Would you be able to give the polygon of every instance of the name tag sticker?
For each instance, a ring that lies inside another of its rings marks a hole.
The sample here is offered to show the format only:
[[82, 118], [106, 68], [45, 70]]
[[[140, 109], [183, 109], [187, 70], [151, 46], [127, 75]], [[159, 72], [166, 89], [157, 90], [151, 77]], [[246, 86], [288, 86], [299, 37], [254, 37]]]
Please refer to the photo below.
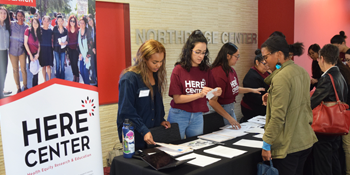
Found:
[[149, 96], [149, 94], [150, 90], [141, 90], [139, 94], [139, 97], [145, 97]]

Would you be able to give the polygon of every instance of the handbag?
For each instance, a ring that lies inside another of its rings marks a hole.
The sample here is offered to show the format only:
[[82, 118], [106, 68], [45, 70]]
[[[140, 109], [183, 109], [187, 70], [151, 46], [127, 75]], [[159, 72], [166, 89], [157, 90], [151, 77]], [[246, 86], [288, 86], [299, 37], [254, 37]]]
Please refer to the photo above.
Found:
[[337, 101], [335, 102], [326, 102], [322, 101], [317, 107], [312, 110], [313, 114], [313, 122], [311, 126], [313, 129], [315, 133], [334, 135], [344, 135], [348, 134], [349, 130], [350, 123], [349, 122], [350, 115], [349, 106], [346, 104], [340, 101], [335, 87], [333, 78], [331, 74], [328, 74], [331, 80]]
[[273, 167], [272, 159], [270, 159], [270, 166], [265, 164], [262, 162], [258, 163], [257, 168], [258, 168], [257, 175], [279, 175], [279, 173], [277, 169]]

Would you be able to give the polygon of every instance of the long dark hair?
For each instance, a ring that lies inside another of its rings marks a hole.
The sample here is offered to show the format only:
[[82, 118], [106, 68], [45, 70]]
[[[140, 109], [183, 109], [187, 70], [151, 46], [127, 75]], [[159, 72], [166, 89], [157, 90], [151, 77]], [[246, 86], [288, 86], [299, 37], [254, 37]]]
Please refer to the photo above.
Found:
[[[39, 19], [37, 17], [33, 17], [35, 18], [32, 18], [31, 23], [31, 28], [30, 32], [33, 36], [35, 42], [38, 38], [39, 42], [42, 40], [41, 39], [41, 29]], [[35, 32], [34, 29], [33, 24], [35, 20], [38, 24], [38, 27]], [[37, 35], [34, 34], [36, 33]]]
[[234, 54], [238, 51], [238, 47], [234, 44], [230, 42], [226, 43], [225, 43], [221, 48], [217, 56], [212, 65], [212, 68], [219, 66], [221, 66], [225, 73], [228, 78], [229, 72], [233, 72], [232, 68], [231, 67], [228, 62], [227, 55], [228, 54], [232, 56]]
[[341, 44], [346, 41], [344, 40], [348, 37], [344, 35], [346, 34], [345, 33], [344, 31], [340, 31], [339, 34], [340, 35], [336, 35], [332, 37], [330, 41], [332, 45], [333, 44]]
[[[192, 66], [192, 59], [191, 61], [192, 50], [195, 46], [197, 43], [201, 42], [206, 44], [207, 45], [208, 44], [207, 40], [203, 34], [200, 30], [196, 30], [191, 33], [191, 34], [183, 47], [182, 51], [180, 55], [180, 61], [175, 63], [175, 65], [178, 65], [179, 64], [185, 69], [189, 72]], [[207, 47], [206, 49], [206, 55], [205, 55], [203, 60], [202, 61], [199, 65], [199, 69], [202, 71], [207, 71], [209, 68], [209, 51]]]
[[[322, 70], [320, 68], [318, 64], [318, 61], [317, 60], [313, 60], [312, 67], [312, 77], [318, 79], [320, 78], [322, 74]], [[310, 56], [309, 54], [310, 50], [315, 51], [313, 52], [319, 53], [320, 49], [321, 49], [319, 45], [315, 43], [315, 44], [310, 45], [308, 49], [308, 55]]]
[[3, 6], [0, 6], [0, 10], [2, 10], [6, 11], [7, 15], [7, 16], [4, 22], [6, 26], [6, 30], [10, 31], [9, 32], [10, 37], [11, 35], [11, 28], [10, 23], [11, 25], [10, 21], [10, 18], [8, 10]]
[[[96, 30], [96, 26], [94, 18], [92, 14], [88, 14], [88, 16], [87, 17], [91, 19], [93, 21], [93, 25], [95, 32]], [[91, 28], [91, 26], [87, 23], [89, 28]]]

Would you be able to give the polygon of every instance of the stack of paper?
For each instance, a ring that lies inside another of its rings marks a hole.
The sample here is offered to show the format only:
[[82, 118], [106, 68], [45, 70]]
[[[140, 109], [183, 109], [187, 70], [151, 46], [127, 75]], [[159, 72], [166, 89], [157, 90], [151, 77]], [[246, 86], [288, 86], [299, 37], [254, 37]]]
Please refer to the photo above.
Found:
[[221, 142], [229, 140], [235, 138], [234, 136], [221, 135], [216, 133], [211, 133], [209, 134], [198, 136], [198, 138], [211, 141], [217, 142]]
[[255, 133], [264, 134], [264, 129], [262, 128], [254, 128], [250, 129], [244, 132], [251, 133]]
[[194, 152], [192, 151], [194, 150], [189, 147], [182, 145], [177, 145], [161, 143], [156, 143], [162, 147], [155, 147], [158, 149], [167, 153], [172, 156], [177, 156], [190, 152]]
[[248, 122], [260, 124], [265, 124], [266, 122], [266, 116], [258, 116], [254, 117], [248, 120]]
[[216, 134], [222, 135], [234, 138], [246, 135], [248, 133], [245, 133], [246, 129], [242, 129], [242, 127], [240, 130], [230, 129], [224, 129], [219, 131], [213, 132]]
[[204, 167], [208, 165], [212, 164], [222, 159], [209, 157], [207, 156], [201, 155], [194, 153], [192, 153], [190, 154], [176, 158], [176, 159], [180, 161], [183, 160], [194, 158], [195, 158], [195, 159], [188, 162], [187, 163], [202, 167]]
[[199, 139], [192, 141], [181, 144], [181, 145], [189, 147], [192, 149], [196, 150], [199, 149], [213, 145], [214, 145], [214, 142], [200, 139]]
[[210, 154], [211, 154], [220, 156], [228, 158], [232, 158], [243, 154], [248, 151], [246, 151], [232, 148], [231, 148], [223, 146], [219, 146], [209, 149], [203, 151]]
[[246, 139], [242, 139], [234, 143], [233, 144], [233, 145], [237, 145], [246, 147], [261, 148], [262, 148], [263, 144], [263, 141], [251, 140]]
[[[240, 124], [241, 125], [241, 129], [239, 130], [246, 130], [251, 128], [255, 128], [263, 126], [265, 124], [261, 124], [249, 122], [245, 122]], [[222, 129], [236, 129], [231, 127], [233, 126], [231, 125], [226, 125], [226, 126], [219, 128]]]

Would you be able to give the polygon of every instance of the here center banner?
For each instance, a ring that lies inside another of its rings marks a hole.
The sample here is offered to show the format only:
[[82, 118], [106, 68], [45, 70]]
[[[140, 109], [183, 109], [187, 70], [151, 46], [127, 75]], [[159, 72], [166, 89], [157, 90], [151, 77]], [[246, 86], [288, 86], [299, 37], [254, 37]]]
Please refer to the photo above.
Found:
[[23, 95], [6, 98], [0, 101], [0, 118], [2, 139], [5, 163], [6, 174], [27, 175], [45, 174], [96, 175], [103, 175], [102, 152], [101, 144], [98, 95], [96, 87], [57, 79], [53, 79], [23, 93]]

